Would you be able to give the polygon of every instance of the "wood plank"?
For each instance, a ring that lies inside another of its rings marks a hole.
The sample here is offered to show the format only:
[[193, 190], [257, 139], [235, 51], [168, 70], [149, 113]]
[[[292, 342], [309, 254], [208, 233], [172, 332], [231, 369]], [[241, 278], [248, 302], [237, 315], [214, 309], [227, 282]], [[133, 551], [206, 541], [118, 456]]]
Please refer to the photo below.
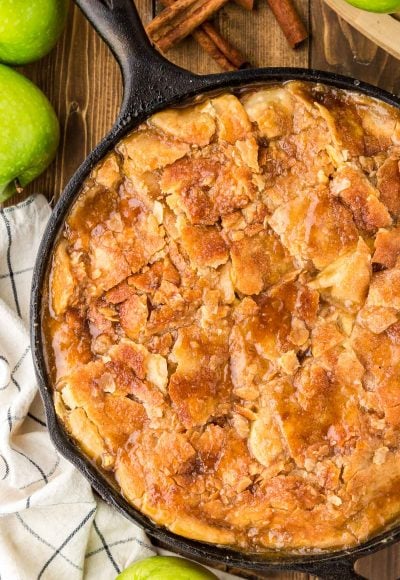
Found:
[[381, 47], [394, 57], [400, 58], [400, 22], [388, 14], [378, 14], [358, 9], [352, 6], [345, 0], [325, 0], [326, 3], [341, 17], [356, 29], [372, 41]]
[[334, 11], [321, 0], [311, 0], [312, 13], [311, 27], [313, 38], [313, 44], [311, 53], [310, 64], [313, 68], [331, 71], [351, 76], [381, 87], [396, 94], [400, 93], [400, 75], [398, 74], [399, 62], [358, 32], [346, 22], [338, 17]]
[[383, 550], [371, 556], [362, 559], [357, 562], [356, 567], [357, 572], [370, 580], [398, 580], [400, 577], [400, 544], [396, 544], [393, 546]]

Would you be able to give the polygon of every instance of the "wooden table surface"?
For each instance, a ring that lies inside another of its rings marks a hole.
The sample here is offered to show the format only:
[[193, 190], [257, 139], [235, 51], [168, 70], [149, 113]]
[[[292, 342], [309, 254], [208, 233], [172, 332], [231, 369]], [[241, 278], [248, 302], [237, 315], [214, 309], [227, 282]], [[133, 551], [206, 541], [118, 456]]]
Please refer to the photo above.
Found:
[[[62, 127], [61, 143], [56, 161], [24, 194], [41, 191], [51, 200], [57, 198], [72, 174], [85, 157], [112, 125], [117, 113], [122, 94], [121, 77], [117, 66], [108, 49], [91, 28], [76, 7], [71, 6], [67, 28], [56, 49], [45, 59], [24, 69], [25, 73], [45, 91], [57, 111]], [[400, 96], [399, 62], [367, 40], [334, 14], [321, 0], [295, 0], [311, 34], [311, 40], [295, 51], [290, 49], [268, 8], [265, 0], [256, 0], [256, 10], [249, 14], [230, 2], [218, 15], [217, 23], [222, 32], [245, 54], [254, 66], [296, 66], [317, 68], [346, 74], [380, 86]], [[400, 577], [400, 544], [358, 562], [357, 570], [367, 578], [375, 580], [392, 580]], [[196, 46], [193, 40], [188, 39], [168, 54], [171, 60], [186, 68], [199, 73], [219, 72], [214, 62]], [[157, 7], [157, 0], [137, 0], [137, 5], [145, 23], [151, 19]], [[274, 578], [299, 580], [310, 576], [295, 573], [274, 575]]]

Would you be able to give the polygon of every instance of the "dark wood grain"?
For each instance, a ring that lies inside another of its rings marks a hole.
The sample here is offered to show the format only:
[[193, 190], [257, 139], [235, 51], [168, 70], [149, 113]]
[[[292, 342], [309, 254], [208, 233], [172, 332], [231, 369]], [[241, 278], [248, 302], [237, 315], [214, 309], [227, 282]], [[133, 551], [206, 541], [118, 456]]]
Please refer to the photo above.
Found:
[[[76, 7], [71, 7], [67, 28], [55, 50], [43, 60], [24, 69], [24, 73], [43, 89], [55, 107], [61, 123], [61, 142], [56, 162], [20, 196], [13, 199], [12, 203], [33, 192], [41, 191], [51, 200], [57, 198], [74, 171], [90, 151], [112, 126], [117, 114], [122, 95], [121, 75], [109, 50], [92, 29]], [[400, 95], [399, 62], [382, 51], [340, 19], [320, 0], [296, 0], [297, 6], [312, 34], [311, 40], [295, 51], [291, 50], [268, 8], [265, 0], [258, 0], [254, 12], [247, 12], [231, 2], [216, 17], [215, 24], [247, 57], [254, 66], [306, 66], [343, 73], [370, 82]], [[400, 547], [394, 546], [356, 564], [358, 571], [371, 580], [393, 580], [400, 577]], [[214, 62], [190, 38], [168, 53], [168, 57], [174, 62], [197, 73], [219, 72]], [[145, 23], [151, 19], [157, 7], [156, 0], [137, 0], [137, 5]], [[273, 578], [296, 580], [312, 578], [306, 575], [291, 573], [267, 576]]]
[[314, 68], [331, 71], [351, 76], [381, 87], [399, 96], [400, 89], [399, 61], [378, 47], [337, 16], [322, 0], [312, 0], [311, 23], [313, 38], [312, 49], [310, 53], [310, 65]]

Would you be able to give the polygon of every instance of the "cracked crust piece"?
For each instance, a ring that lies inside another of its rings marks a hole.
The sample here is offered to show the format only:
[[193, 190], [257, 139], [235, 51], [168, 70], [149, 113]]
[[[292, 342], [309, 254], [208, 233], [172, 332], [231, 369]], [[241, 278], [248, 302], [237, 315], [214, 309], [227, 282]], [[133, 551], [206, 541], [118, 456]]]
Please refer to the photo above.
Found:
[[43, 317], [48, 359], [54, 383], [55, 410], [69, 435], [89, 458], [114, 477], [126, 499], [155, 522], [182, 536], [248, 551], [341, 549], [354, 545], [394, 522], [400, 515], [400, 237], [399, 112], [370, 98], [319, 85], [294, 82], [211, 96], [188, 106], [160, 111], [127, 136], [93, 170], [71, 210], [54, 252], [48, 282], [48, 308]]

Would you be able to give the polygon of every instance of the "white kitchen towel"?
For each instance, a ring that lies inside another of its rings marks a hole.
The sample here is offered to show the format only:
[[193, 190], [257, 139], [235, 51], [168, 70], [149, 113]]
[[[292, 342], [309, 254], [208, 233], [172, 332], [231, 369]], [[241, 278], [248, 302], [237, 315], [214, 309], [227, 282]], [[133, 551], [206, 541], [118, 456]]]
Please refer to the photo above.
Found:
[[[29, 298], [33, 266], [41, 237], [50, 214], [50, 208], [45, 198], [38, 195], [10, 208], [0, 209], [0, 576], [1, 580], [113, 580], [117, 574], [135, 560], [154, 555], [155, 551], [143, 531], [95, 496], [89, 484], [79, 472], [56, 452], [48, 436], [42, 404], [38, 391], [30, 351], [28, 325]], [[221, 579], [234, 578], [227, 574], [219, 573]]]

